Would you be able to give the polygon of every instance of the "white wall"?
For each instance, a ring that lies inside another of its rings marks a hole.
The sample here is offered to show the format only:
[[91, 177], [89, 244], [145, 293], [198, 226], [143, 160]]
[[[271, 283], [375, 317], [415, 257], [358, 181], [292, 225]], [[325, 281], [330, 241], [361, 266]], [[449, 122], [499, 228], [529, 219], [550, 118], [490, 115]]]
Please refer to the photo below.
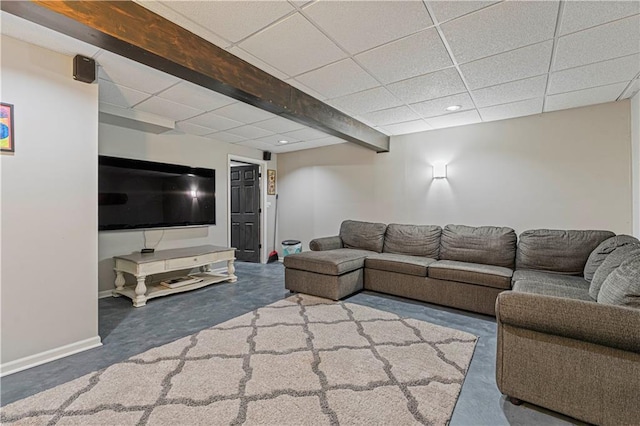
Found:
[[[624, 101], [507, 120], [392, 137], [390, 153], [377, 154], [350, 143], [278, 155], [280, 203], [278, 239], [293, 238], [302, 240], [306, 247], [311, 238], [337, 234], [341, 221], [348, 218], [388, 223], [494, 225], [513, 227], [518, 232], [533, 228], [583, 229], [587, 228], [608, 229], [618, 233], [629, 233], [632, 229], [630, 146], [630, 109], [628, 101]], [[433, 180], [431, 164], [440, 161], [448, 162], [448, 179]]]
[[71, 58], [2, 35], [1, 101], [14, 104], [16, 154], [0, 156], [2, 257], [1, 280], [1, 360], [3, 373], [94, 346], [99, 345], [97, 307], [97, 195], [98, 87], [73, 80]]
[[640, 91], [631, 98], [631, 121], [632, 167], [633, 211], [633, 235], [640, 238]]
[[[211, 168], [216, 170], [216, 225], [191, 228], [174, 228], [165, 230], [163, 236], [160, 230], [146, 230], [147, 244], [152, 248], [162, 238], [156, 249], [178, 248], [208, 244], [229, 246], [227, 223], [228, 155], [233, 154], [238, 156], [262, 160], [262, 151], [252, 148], [224, 143], [207, 138], [170, 132], [160, 135], [143, 132], [101, 123], [99, 127], [99, 154], [104, 155], [186, 165], [197, 167]], [[129, 230], [127, 231], [104, 231], [99, 233], [99, 288], [102, 293], [114, 289], [113, 256], [138, 251], [144, 246], [143, 230]], [[268, 230], [267, 245], [267, 254], [273, 247], [274, 207], [275, 196], [269, 196], [268, 201], [272, 203], [272, 207], [266, 209]], [[267, 162], [267, 168], [276, 169], [276, 155], [272, 155], [272, 161]]]

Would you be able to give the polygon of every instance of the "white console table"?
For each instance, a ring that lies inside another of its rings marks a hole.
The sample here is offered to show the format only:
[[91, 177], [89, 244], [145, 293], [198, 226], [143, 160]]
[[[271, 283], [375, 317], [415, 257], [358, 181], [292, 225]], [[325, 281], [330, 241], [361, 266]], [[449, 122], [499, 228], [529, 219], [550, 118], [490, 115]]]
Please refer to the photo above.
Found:
[[[234, 265], [235, 255], [235, 248], [222, 247], [209, 245], [204, 246], [157, 251], [150, 254], [135, 253], [114, 257], [116, 274], [115, 287], [112, 294], [115, 298], [123, 295], [132, 299], [134, 307], [140, 307], [145, 305], [148, 299], [191, 290], [224, 281], [237, 282]], [[166, 272], [189, 269], [200, 268], [200, 273], [190, 275], [202, 279], [202, 281], [174, 288], [165, 287], [158, 282], [146, 283], [146, 277]], [[227, 274], [219, 274], [211, 272], [211, 263], [226, 261], [227, 265]], [[125, 279], [123, 273], [129, 273], [137, 279], [137, 285], [125, 285]]]

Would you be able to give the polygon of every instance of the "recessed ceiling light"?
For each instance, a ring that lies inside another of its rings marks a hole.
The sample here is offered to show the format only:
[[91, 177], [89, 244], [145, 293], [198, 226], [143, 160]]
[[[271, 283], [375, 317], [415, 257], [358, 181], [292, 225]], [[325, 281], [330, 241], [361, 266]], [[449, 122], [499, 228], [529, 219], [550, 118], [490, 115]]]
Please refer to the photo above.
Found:
[[286, 144], [289, 142], [286, 140], [279, 140], [278, 143], [282, 144]]
[[461, 109], [461, 105], [454, 105], [444, 108], [448, 111], [456, 111], [460, 109]]

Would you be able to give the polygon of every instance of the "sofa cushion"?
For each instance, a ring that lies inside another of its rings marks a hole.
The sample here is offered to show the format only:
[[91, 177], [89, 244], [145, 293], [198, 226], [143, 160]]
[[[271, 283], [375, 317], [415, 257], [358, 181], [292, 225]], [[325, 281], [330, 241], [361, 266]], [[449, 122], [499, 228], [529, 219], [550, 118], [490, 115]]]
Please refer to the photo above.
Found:
[[474, 284], [503, 289], [511, 289], [511, 284], [512, 270], [504, 267], [480, 264], [446, 260], [441, 260], [429, 265], [428, 276], [432, 278]]
[[367, 268], [379, 270], [423, 277], [427, 277], [427, 267], [437, 261], [434, 259], [423, 257], [386, 253], [379, 254], [373, 254], [367, 257], [365, 261], [365, 267]]
[[609, 275], [621, 265], [627, 258], [640, 251], [640, 244], [630, 244], [618, 248], [611, 252], [605, 259], [595, 272], [589, 288], [590, 296], [595, 299], [598, 299], [599, 293], [603, 284]]
[[618, 268], [608, 275], [601, 288], [597, 298], [598, 303], [627, 306], [640, 309], [640, 252], [635, 252], [631, 256], [627, 257]]
[[540, 283], [583, 289], [584, 290], [588, 290], [590, 283], [585, 280], [581, 277], [542, 271], [530, 270], [516, 270], [513, 275], [513, 280], [514, 284], [520, 281], [534, 281]]
[[593, 250], [589, 256], [586, 263], [583, 274], [585, 279], [590, 282], [592, 281], [594, 273], [610, 253], [619, 247], [631, 244], [636, 244], [640, 243], [638, 239], [632, 236], [626, 235], [617, 235], [604, 241]]
[[558, 285], [542, 282], [524, 280], [520, 280], [515, 283], [513, 287], [513, 291], [525, 293], [530, 293], [556, 297], [568, 298], [577, 300], [594, 301], [589, 295], [587, 289]]
[[460, 225], [448, 225], [442, 230], [440, 253], [440, 259], [500, 266], [513, 269], [517, 238], [514, 230], [506, 227], [493, 227], [489, 226], [475, 227]]
[[603, 241], [616, 235], [610, 231], [590, 230], [559, 230], [537, 229], [523, 232], [520, 236], [516, 258], [516, 269], [528, 269], [548, 271], [571, 275], [582, 275], [589, 255]]
[[387, 228], [384, 240], [383, 252], [416, 256], [421, 256], [434, 259], [438, 258], [442, 228], [434, 225], [413, 225], [389, 224]]
[[349, 220], [342, 222], [339, 235], [342, 239], [344, 248], [351, 248], [374, 251], [379, 253], [383, 251], [384, 237], [387, 225], [382, 223], [373, 223]]
[[301, 270], [322, 274], [337, 276], [364, 267], [364, 262], [366, 257], [374, 253], [370, 251], [343, 248], [334, 250], [324, 251], [312, 251], [289, 255], [284, 258], [284, 267]]

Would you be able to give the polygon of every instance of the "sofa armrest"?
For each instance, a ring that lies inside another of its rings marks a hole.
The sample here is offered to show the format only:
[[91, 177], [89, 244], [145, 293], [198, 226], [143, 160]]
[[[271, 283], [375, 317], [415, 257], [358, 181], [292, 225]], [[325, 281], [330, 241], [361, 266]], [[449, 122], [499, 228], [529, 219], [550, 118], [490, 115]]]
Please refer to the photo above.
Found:
[[636, 309], [593, 302], [535, 294], [508, 291], [500, 293], [496, 302], [496, 317], [498, 324], [506, 324], [539, 332], [561, 336], [634, 352], [640, 352], [640, 310]]
[[329, 237], [325, 237], [314, 239], [310, 241], [309, 246], [312, 251], [321, 251], [337, 249], [343, 248], [343, 244], [342, 240], [340, 236], [333, 236]]

